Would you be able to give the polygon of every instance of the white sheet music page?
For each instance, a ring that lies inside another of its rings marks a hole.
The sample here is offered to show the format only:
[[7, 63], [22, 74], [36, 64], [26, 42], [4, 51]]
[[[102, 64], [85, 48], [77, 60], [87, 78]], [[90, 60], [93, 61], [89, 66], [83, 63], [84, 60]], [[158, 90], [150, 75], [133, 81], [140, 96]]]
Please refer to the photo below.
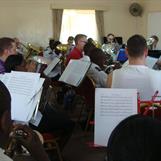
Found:
[[44, 79], [41, 79], [39, 73], [20, 72], [13, 72], [8, 74], [8, 80], [6, 84], [5, 84], [10, 92], [11, 96], [11, 116], [12, 120], [15, 120], [24, 122], [28, 122], [30, 118], [29, 117], [34, 110], [36, 106], [36, 102], [40, 98], [36, 97], [40, 90], [42, 86]]
[[56, 66], [60, 61], [60, 58], [56, 57], [52, 60], [52, 61], [47, 67], [44, 71], [43, 73], [47, 76]]
[[74, 59], [70, 60], [70, 61], [65, 69], [65, 70], [61, 76], [59, 80], [60, 81], [64, 82], [66, 83], [77, 87], [80, 84], [88, 70], [91, 64], [89, 61], [79, 60], [75, 60]]
[[134, 114], [137, 114], [137, 90], [135, 89], [124, 89], [100, 88], [96, 88], [95, 97], [95, 127], [94, 138], [94, 142], [96, 145], [107, 146], [107, 143], [111, 133], [118, 123], [127, 117]]

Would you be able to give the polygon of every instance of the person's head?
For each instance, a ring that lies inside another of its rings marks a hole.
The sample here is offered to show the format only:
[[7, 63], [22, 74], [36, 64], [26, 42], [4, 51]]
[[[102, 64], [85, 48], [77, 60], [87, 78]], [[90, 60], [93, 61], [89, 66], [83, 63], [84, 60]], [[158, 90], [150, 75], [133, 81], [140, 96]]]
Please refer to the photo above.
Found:
[[156, 46], [159, 40], [158, 36], [154, 35], [153, 35], [150, 37], [154, 39], [153, 45], [152, 43], [154, 49], [155, 47], [156, 49]]
[[132, 36], [128, 39], [127, 44], [126, 52], [128, 55], [128, 57], [135, 58], [146, 57], [148, 53], [147, 45], [146, 41], [144, 37], [140, 35], [134, 35]]
[[56, 41], [55, 40], [54, 47], [55, 54], [59, 55], [61, 52], [61, 51], [56, 47], [62, 43], [60, 41]]
[[16, 44], [16, 47], [19, 48], [20, 44], [20, 40], [16, 37], [14, 38], [13, 38]]
[[0, 133], [2, 132], [4, 134], [8, 134], [11, 126], [11, 97], [9, 92], [6, 86], [0, 81]]
[[107, 147], [107, 151], [108, 161], [150, 161], [161, 160], [161, 155], [160, 151], [161, 147], [161, 121], [150, 117], [139, 115], [134, 115], [125, 119], [118, 124], [111, 134], [110, 138], [109, 139]]
[[92, 42], [88, 41], [85, 45], [83, 49], [84, 53], [84, 54], [89, 56], [91, 54], [90, 50], [91, 50], [95, 48], [96, 48], [94, 44]]
[[82, 51], [84, 47], [84, 46], [87, 42], [87, 36], [83, 34], [78, 34], [76, 35], [74, 41], [75, 39], [75, 44], [78, 49]]
[[103, 68], [105, 64], [106, 58], [105, 54], [101, 49], [97, 48], [93, 48], [93, 49], [88, 52], [90, 52], [89, 55], [91, 62], [96, 64], [101, 68]]
[[17, 55], [11, 55], [6, 59], [5, 64], [5, 68], [6, 72], [11, 72], [12, 70], [15, 71], [26, 71], [26, 63], [23, 57], [23, 55], [19, 54]]
[[15, 39], [13, 39], [6, 37], [2, 37], [4, 38], [0, 38], [0, 55], [1, 59], [5, 62], [5, 61], [9, 55], [13, 55], [17, 54], [16, 49], [16, 44], [14, 40]]
[[74, 41], [74, 37], [73, 36], [69, 36], [67, 40], [67, 43], [70, 45], [72, 45]]
[[49, 42], [49, 47], [53, 50], [54, 49], [54, 45], [55, 41], [54, 39], [50, 39]]
[[107, 43], [110, 43], [115, 42], [115, 38], [114, 34], [110, 33], [107, 35]]

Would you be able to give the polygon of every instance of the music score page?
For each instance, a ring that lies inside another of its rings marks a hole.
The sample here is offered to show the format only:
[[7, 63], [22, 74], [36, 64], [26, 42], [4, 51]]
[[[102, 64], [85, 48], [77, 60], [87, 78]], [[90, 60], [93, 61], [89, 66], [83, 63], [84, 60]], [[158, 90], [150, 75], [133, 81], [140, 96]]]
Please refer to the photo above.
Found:
[[111, 89], [105, 88], [96, 88], [95, 95], [95, 127], [94, 138], [94, 142], [96, 145], [107, 146], [107, 143], [109, 138], [112, 131], [117, 125], [117, 124], [125, 118], [131, 115], [136, 114], [137, 114], [137, 90], [135, 89], [115, 89], [109, 88]]

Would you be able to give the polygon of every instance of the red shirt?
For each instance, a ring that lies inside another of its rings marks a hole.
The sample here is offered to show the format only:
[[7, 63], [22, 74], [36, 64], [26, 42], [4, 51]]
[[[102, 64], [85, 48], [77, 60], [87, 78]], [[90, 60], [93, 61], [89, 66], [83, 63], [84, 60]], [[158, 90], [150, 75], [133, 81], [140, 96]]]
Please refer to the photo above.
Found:
[[66, 64], [68, 64], [71, 58], [72, 59], [79, 59], [83, 57], [83, 56], [82, 52], [75, 47], [70, 53], [67, 58], [67, 60]]

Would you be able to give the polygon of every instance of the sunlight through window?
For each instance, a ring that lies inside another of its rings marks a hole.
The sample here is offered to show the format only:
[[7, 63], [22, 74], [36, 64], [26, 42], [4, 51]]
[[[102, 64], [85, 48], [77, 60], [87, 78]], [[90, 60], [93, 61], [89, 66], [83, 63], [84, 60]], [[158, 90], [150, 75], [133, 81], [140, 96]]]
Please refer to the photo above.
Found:
[[87, 35], [88, 39], [90, 37], [94, 39], [95, 40], [97, 40], [98, 35], [97, 30], [95, 15], [95, 11], [93, 10], [65, 10], [63, 11], [62, 26], [61, 31], [60, 40], [62, 43], [66, 43], [69, 36], [74, 36], [75, 38], [75, 35], [80, 33], [83, 34]]

